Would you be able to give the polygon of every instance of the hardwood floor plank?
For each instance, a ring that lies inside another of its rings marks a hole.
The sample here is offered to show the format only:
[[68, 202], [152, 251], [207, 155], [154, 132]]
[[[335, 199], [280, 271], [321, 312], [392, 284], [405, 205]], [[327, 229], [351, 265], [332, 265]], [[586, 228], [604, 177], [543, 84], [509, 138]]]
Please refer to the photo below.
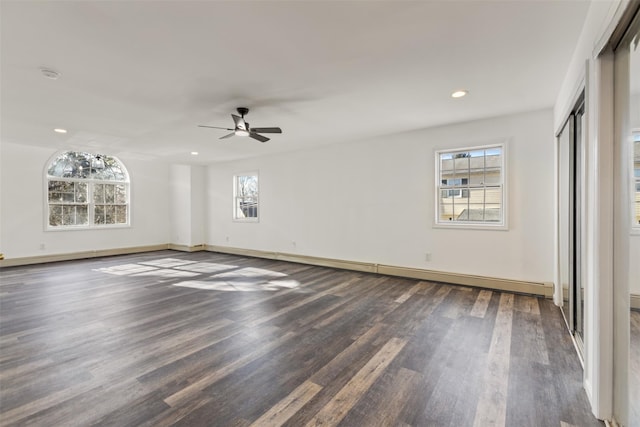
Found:
[[506, 421], [506, 413], [511, 341], [514, 295], [503, 293], [500, 298], [500, 303], [496, 319], [491, 345], [488, 356], [488, 365], [485, 377], [485, 387], [480, 396], [473, 427], [494, 426], [504, 426]]
[[320, 412], [316, 414], [312, 420], [307, 423], [307, 427], [326, 425], [336, 425], [343, 419], [351, 408], [360, 398], [393, 360], [406, 344], [406, 341], [396, 338], [392, 338], [383, 347], [333, 398], [327, 405], [322, 408]]
[[327, 385], [337, 377], [348, 366], [353, 364], [355, 360], [361, 356], [362, 352], [373, 347], [373, 343], [384, 331], [384, 324], [377, 324], [371, 328], [364, 334], [356, 340], [348, 347], [339, 353], [329, 362], [311, 376], [309, 381], [322, 385]]
[[192, 399], [177, 408], [170, 408], [145, 420], [138, 425], [141, 427], [169, 427], [174, 425], [179, 422], [185, 417], [194, 412], [205, 405], [210, 404], [213, 398], [208, 396], [203, 396], [197, 399]]
[[275, 405], [267, 412], [250, 425], [254, 427], [280, 426], [283, 424], [297, 412], [323, 388], [311, 381], [305, 381], [289, 395]]
[[190, 397], [191, 394], [201, 391], [202, 389], [211, 385], [228, 375], [237, 369], [260, 357], [293, 337], [295, 333], [289, 332], [278, 339], [256, 350], [245, 355], [210, 373], [205, 375], [196, 381], [190, 384], [179, 391], [169, 396], [164, 399], [167, 404], [171, 406], [175, 406], [183, 402]]
[[539, 298], [531, 296], [525, 295], [515, 295], [514, 309], [517, 311], [534, 314], [535, 315], [540, 315], [539, 305], [538, 302]]
[[414, 294], [422, 287], [424, 282], [419, 282], [410, 288], [400, 296], [401, 297], [396, 298], [395, 302], [401, 304], [407, 300]]
[[403, 425], [408, 425], [401, 421], [401, 414], [408, 401], [411, 394], [424, 379], [420, 373], [401, 367], [396, 371], [383, 373], [377, 383], [367, 393], [367, 399], [361, 399], [347, 415], [342, 422], [343, 425], [358, 425], [376, 427]]
[[521, 332], [514, 338], [513, 343], [512, 356], [519, 357], [527, 359], [533, 362], [545, 365], [549, 365], [549, 357], [547, 349], [547, 345], [540, 315], [527, 312], [521, 312], [515, 311], [513, 317], [514, 327]]
[[478, 295], [477, 299], [470, 313], [471, 316], [484, 318], [490, 301], [492, 296], [492, 291], [486, 290], [481, 290]]

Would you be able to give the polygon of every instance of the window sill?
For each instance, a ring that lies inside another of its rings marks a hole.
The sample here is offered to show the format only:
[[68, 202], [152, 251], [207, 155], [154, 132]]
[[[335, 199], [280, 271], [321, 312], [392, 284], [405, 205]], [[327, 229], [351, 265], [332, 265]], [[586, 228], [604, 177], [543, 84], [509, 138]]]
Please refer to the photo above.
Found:
[[472, 223], [434, 223], [432, 227], [440, 229], [451, 229], [474, 230], [497, 231], [508, 231], [508, 225], [504, 224], [494, 224]]
[[77, 226], [57, 227], [53, 227], [45, 226], [45, 232], [53, 232], [76, 231], [88, 231], [105, 230], [118, 229], [131, 228], [131, 224], [116, 224], [112, 225], [90, 226]]
[[234, 218], [232, 221], [234, 222], [241, 223], [260, 223], [259, 218]]

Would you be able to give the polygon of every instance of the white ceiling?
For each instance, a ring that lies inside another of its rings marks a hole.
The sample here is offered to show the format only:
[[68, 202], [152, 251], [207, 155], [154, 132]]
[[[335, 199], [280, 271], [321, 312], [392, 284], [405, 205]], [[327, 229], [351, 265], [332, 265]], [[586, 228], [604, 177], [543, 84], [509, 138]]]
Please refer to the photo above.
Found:
[[[182, 163], [202, 163], [228, 160], [313, 147], [552, 106], [567, 68], [589, 5], [587, 1], [254, 1], [1, 1], [1, 140], [62, 149], [87, 149], [106, 154], [159, 158]], [[263, 144], [249, 138], [217, 139], [228, 132], [201, 128], [196, 125], [232, 126], [231, 114], [241, 105], [252, 109], [246, 119], [253, 126], [280, 126], [284, 133]], [[41, 76], [40, 67], [49, 67], [62, 73], [56, 81]], [[469, 96], [454, 101], [449, 94], [457, 88], [469, 89]], [[52, 133], [55, 127], [69, 129], [66, 135]]]

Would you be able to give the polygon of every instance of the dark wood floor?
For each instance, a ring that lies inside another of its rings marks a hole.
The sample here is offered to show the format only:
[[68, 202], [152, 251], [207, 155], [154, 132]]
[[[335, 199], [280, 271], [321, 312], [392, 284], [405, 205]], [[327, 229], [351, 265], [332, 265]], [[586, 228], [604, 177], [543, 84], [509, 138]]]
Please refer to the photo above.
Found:
[[164, 251], [146, 254], [2, 269], [0, 273], [1, 285], [0, 424], [48, 426], [106, 425], [121, 426], [234, 426], [309, 425], [374, 426], [597, 426], [603, 424], [592, 417], [581, 382], [581, 367], [558, 308], [547, 300], [514, 294], [220, 254]]

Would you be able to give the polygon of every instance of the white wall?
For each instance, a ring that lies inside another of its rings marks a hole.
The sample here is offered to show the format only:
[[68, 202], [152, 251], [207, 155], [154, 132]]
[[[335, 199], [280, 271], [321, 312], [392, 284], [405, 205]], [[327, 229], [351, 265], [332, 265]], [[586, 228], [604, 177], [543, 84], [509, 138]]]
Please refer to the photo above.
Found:
[[170, 165], [169, 191], [171, 198], [170, 218], [171, 222], [171, 238], [170, 243], [179, 245], [192, 246], [203, 244], [205, 239], [204, 226], [204, 214], [205, 204], [203, 200], [205, 192], [205, 170], [203, 166], [179, 165]]
[[56, 151], [48, 149], [3, 142], [1, 146], [1, 218], [0, 230], [2, 237], [0, 250], [7, 259], [14, 258], [144, 246], [148, 245], [165, 244], [169, 241], [168, 186], [168, 168], [167, 164], [124, 157], [119, 158], [127, 168], [131, 180], [132, 226], [128, 228], [68, 231], [45, 231], [44, 211], [45, 207], [44, 180], [44, 172], [47, 164]]
[[171, 236], [170, 241], [174, 244], [191, 246], [191, 168], [187, 165], [171, 165], [169, 172], [169, 192], [171, 196], [170, 216], [171, 226]]
[[[306, 255], [539, 282], [553, 281], [553, 207], [554, 147], [552, 110], [546, 110], [406, 133], [355, 143], [329, 146], [314, 150], [212, 165], [208, 171], [208, 244]], [[509, 231], [485, 230], [459, 230], [434, 228], [434, 149], [465, 147], [507, 140]], [[232, 178], [234, 174], [258, 170], [260, 177], [260, 223], [241, 223], [232, 221]], [[427, 251], [432, 254], [432, 262], [425, 261]]]

